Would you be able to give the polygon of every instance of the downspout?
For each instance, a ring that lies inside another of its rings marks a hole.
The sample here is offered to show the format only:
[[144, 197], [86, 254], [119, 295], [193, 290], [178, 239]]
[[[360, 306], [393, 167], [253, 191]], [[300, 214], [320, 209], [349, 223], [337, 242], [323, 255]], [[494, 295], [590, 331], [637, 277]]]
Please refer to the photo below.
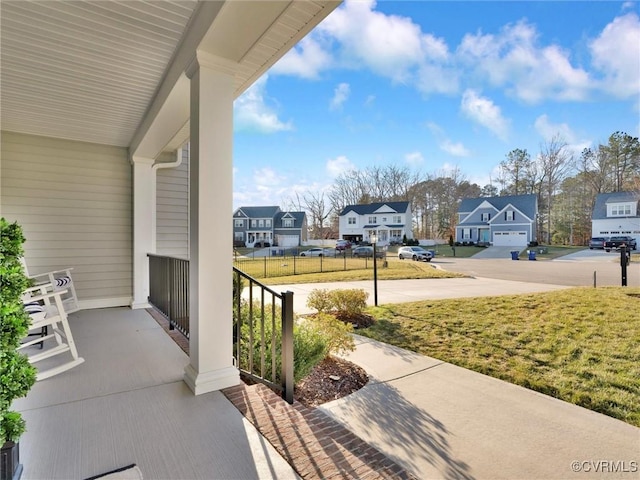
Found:
[[183, 145], [176, 150], [176, 160], [172, 162], [164, 162], [154, 163], [152, 166], [152, 187], [156, 197], [154, 200], [152, 207], [152, 251], [156, 254], [156, 249], [157, 223], [156, 219], [157, 213], [157, 169], [175, 168], [181, 165], [183, 158]]

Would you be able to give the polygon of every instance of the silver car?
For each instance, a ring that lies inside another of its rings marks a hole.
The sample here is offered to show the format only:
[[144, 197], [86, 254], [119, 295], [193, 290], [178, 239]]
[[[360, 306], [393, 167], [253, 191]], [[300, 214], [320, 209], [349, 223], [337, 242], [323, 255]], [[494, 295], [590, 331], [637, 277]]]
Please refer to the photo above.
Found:
[[319, 257], [336, 257], [336, 252], [334, 249], [326, 248], [315, 247], [304, 251], [300, 253], [300, 256]]
[[421, 261], [430, 262], [433, 257], [433, 253], [424, 249], [424, 248], [417, 246], [403, 246], [398, 249], [398, 258], [401, 260], [410, 258], [415, 261]]

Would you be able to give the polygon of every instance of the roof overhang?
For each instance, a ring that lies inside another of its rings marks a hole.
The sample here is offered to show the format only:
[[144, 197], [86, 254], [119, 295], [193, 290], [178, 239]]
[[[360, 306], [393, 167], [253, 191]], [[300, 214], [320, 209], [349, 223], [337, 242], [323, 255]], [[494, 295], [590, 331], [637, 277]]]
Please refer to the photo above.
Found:
[[131, 155], [155, 158], [161, 153], [180, 147], [189, 137], [189, 81], [183, 73], [197, 55], [206, 55], [233, 70], [236, 98], [341, 3], [334, 0], [211, 0], [207, 1], [173, 0], [113, 2], [78, 0], [42, 1], [30, 2], [3, 0], [1, 4], [1, 77], [2, 129], [15, 132], [124, 147], [129, 147]]

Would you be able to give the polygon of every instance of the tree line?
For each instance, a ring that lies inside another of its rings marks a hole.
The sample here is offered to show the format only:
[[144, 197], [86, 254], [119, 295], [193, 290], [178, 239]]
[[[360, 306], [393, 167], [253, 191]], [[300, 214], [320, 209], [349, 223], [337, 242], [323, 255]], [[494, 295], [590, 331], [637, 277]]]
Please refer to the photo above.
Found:
[[484, 186], [469, 182], [459, 168], [428, 174], [412, 172], [408, 167], [394, 165], [369, 167], [362, 170], [350, 170], [338, 176], [328, 190], [302, 194], [288, 200], [288, 208], [307, 212], [310, 238], [338, 238], [338, 215], [347, 205], [397, 201], [410, 201], [413, 212], [413, 232], [415, 237], [426, 239], [445, 239], [455, 235], [458, 207], [463, 198], [534, 194], [538, 197], [537, 237], [540, 242], [560, 244], [586, 244], [591, 235], [591, 216], [597, 194], [621, 191], [640, 191], [640, 142], [638, 138], [619, 131], [610, 135], [607, 143], [585, 149], [577, 156], [559, 134], [541, 144], [538, 152], [533, 156], [525, 149], [512, 149], [499, 164], [497, 177]]

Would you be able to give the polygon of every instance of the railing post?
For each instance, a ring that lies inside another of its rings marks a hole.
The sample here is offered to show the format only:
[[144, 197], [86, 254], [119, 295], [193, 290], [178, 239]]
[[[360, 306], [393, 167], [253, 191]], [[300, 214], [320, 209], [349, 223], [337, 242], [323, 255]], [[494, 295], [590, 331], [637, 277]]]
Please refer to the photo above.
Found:
[[282, 313], [283, 311], [282, 328], [282, 396], [289, 404], [293, 404], [294, 384], [294, 357], [293, 334], [294, 315], [293, 312], [293, 292], [289, 291], [282, 293], [283, 298]]

